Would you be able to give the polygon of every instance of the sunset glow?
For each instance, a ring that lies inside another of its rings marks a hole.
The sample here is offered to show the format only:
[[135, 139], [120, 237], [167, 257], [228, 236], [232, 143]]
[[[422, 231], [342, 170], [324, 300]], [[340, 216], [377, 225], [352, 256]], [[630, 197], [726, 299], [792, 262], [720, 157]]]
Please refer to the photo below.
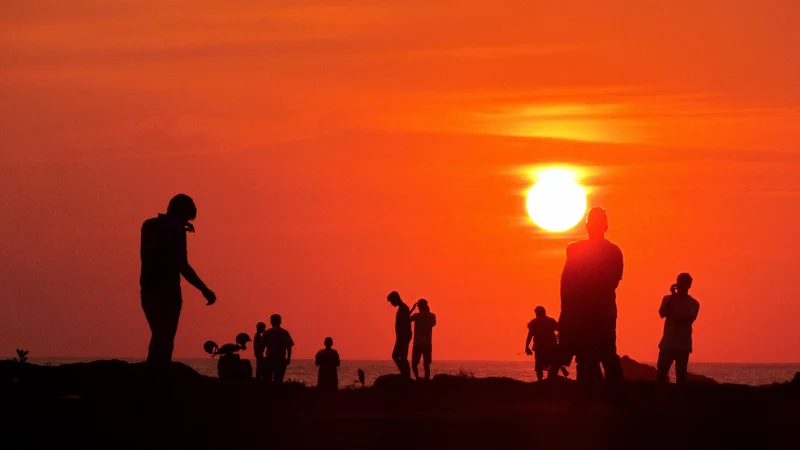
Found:
[[581, 221], [586, 210], [586, 192], [577, 182], [575, 173], [566, 169], [547, 169], [540, 172], [538, 181], [528, 192], [526, 204], [528, 214], [535, 224], [548, 231], [557, 232], [568, 230]]
[[[389, 2], [300, 0], [225, 2], [216, 0], [61, 1], [0, 1], [0, 162], [3, 304], [0, 313], [0, 354], [22, 347], [42, 356], [143, 356], [150, 336], [137, 287], [141, 222], [164, 211], [171, 196], [183, 191], [197, 202], [196, 232], [188, 235], [189, 259], [219, 298], [211, 308], [193, 288], [185, 288], [175, 355], [202, 356], [206, 339], [229, 340], [279, 312], [297, 344], [297, 358], [311, 358], [329, 335], [346, 359], [388, 359], [395, 336], [386, 294], [395, 289], [410, 303], [426, 297], [438, 318], [435, 353], [439, 359], [518, 360], [525, 328], [538, 304], [558, 318], [560, 279], [567, 244], [587, 234], [579, 224], [587, 205], [605, 207], [609, 218], [607, 237], [625, 252], [625, 274], [618, 290], [618, 351], [641, 361], [655, 361], [663, 326], [657, 310], [678, 272], [690, 272], [703, 310], [695, 326], [693, 362], [800, 362], [800, 284], [795, 283], [800, 242], [794, 205], [800, 197], [800, 37], [798, 0], [543, 1], [407, 0]], [[571, 170], [576, 186], [561, 174], [547, 182], [536, 170], [557, 168]]]

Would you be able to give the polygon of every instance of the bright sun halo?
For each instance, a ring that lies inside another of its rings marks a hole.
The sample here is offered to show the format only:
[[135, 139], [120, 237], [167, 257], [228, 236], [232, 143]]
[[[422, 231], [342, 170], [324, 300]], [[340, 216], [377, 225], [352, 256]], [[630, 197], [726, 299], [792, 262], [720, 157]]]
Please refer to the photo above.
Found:
[[587, 206], [586, 195], [584, 188], [580, 186], [576, 180], [576, 174], [566, 169], [548, 169], [540, 172], [538, 181], [529, 191], [527, 197], [527, 211], [534, 223], [546, 231], [559, 232], [572, 228], [582, 220]]

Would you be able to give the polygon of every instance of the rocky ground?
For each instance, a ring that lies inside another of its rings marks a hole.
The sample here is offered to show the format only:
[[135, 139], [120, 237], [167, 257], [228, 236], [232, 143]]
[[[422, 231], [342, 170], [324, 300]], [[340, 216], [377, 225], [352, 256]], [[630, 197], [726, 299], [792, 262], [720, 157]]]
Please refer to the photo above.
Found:
[[440, 375], [427, 383], [414, 383], [391, 376], [378, 378], [373, 386], [330, 393], [291, 383], [278, 392], [254, 380], [232, 382], [201, 376], [185, 365], [175, 363], [167, 377], [154, 377], [143, 364], [108, 361], [50, 367], [0, 362], [1, 409], [3, 433], [1, 448], [154, 448], [227, 449], [246, 448], [447, 449], [556, 448], [560, 449], [679, 448], [798, 448], [800, 425], [800, 376], [795, 382], [763, 387], [718, 384], [696, 377], [681, 402], [674, 395], [660, 396], [652, 369], [627, 359], [623, 366], [628, 380], [625, 387], [625, 405], [618, 407], [607, 406], [601, 397], [587, 410], [572, 410], [574, 382], [563, 379], [532, 384], [505, 378], [476, 378]]

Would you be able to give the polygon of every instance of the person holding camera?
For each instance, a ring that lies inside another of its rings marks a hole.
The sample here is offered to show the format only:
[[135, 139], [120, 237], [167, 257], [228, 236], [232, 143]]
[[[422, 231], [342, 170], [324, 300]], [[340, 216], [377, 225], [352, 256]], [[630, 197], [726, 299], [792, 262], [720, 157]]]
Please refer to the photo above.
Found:
[[671, 286], [669, 295], [664, 296], [659, 311], [660, 317], [665, 319], [663, 336], [659, 346], [659, 354], [657, 364], [658, 380], [661, 385], [666, 385], [668, 381], [668, 373], [674, 361], [675, 364], [676, 382], [677, 386], [683, 386], [686, 380], [689, 356], [692, 351], [692, 342], [693, 324], [698, 315], [700, 305], [698, 301], [688, 294], [694, 279], [687, 273], [681, 273], [677, 278], [677, 283]]

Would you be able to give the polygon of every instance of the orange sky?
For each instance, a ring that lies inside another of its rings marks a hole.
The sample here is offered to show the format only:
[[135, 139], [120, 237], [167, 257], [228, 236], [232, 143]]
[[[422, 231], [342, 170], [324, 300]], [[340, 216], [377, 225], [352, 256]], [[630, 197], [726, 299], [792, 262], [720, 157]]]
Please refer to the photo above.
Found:
[[278, 311], [294, 337], [297, 357], [310, 357], [330, 334], [345, 359], [388, 359], [392, 347], [394, 311], [384, 299], [395, 288], [410, 302], [425, 295], [439, 319], [434, 338], [437, 359], [520, 359], [527, 323], [537, 303], [558, 314], [558, 281], [567, 242], [583, 234], [544, 235], [527, 221], [523, 193], [530, 185], [523, 168], [550, 163], [572, 164], [586, 170], [590, 205], [604, 205], [611, 216], [610, 238], [625, 251], [626, 271], [618, 293], [620, 353], [654, 361], [662, 328], [656, 309], [678, 271], [690, 271], [702, 307], [695, 328], [695, 361], [800, 362], [800, 286], [796, 284], [797, 212], [800, 123], [800, 34], [796, 26], [800, 5], [797, 1], [529, 1], [244, 1], [231, 5], [209, 0], [187, 2], [78, 0], [67, 2], [0, 2], [0, 223], [0, 355], [27, 347], [33, 356], [144, 356], [149, 335], [138, 299], [138, 243], [141, 221], [161, 211], [174, 192], [190, 193], [198, 204], [197, 234], [189, 236], [190, 261], [220, 298], [216, 306], [206, 309], [199, 293], [187, 287], [175, 355], [199, 357], [203, 340], [227, 341]]

